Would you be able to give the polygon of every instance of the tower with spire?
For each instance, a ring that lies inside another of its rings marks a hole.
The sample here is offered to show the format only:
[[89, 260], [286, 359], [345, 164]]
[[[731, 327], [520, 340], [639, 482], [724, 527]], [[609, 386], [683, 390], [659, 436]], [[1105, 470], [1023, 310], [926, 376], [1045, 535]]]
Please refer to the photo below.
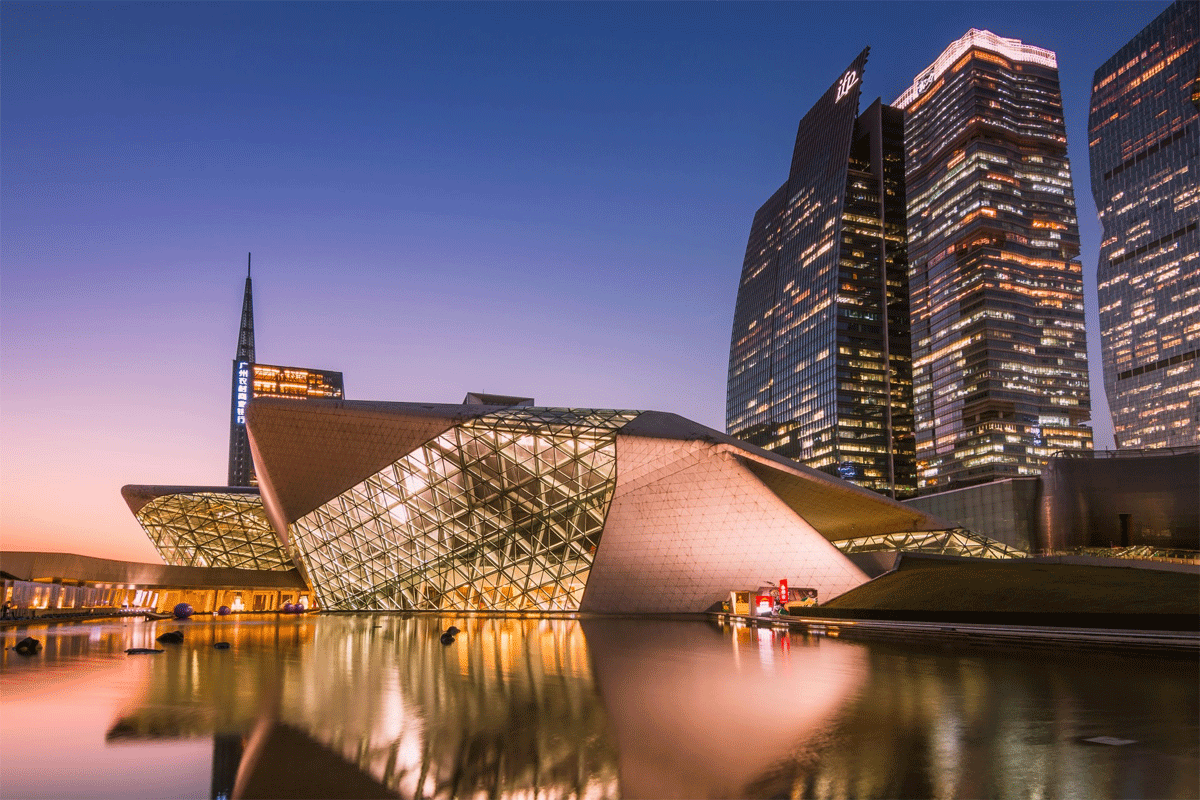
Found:
[[256, 362], [250, 253], [248, 254], [247, 269], [237, 349], [233, 364], [228, 472], [228, 486], [252, 487], [258, 485], [246, 427], [246, 408], [254, 397], [281, 397], [295, 400], [318, 399], [343, 399], [343, 374], [335, 371], [265, 364]]
[[255, 486], [252, 462], [245, 422], [245, 412], [252, 393], [252, 371], [255, 358], [251, 266], [251, 256], [248, 252], [246, 277], [237, 349], [233, 364], [231, 423], [229, 446], [228, 486]]

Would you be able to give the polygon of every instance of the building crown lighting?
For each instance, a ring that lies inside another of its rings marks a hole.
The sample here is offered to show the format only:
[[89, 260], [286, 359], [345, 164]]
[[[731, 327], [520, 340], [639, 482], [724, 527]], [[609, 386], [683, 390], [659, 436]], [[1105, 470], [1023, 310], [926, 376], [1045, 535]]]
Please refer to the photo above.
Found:
[[1057, 68], [1056, 54], [1050, 50], [1026, 44], [1017, 39], [1001, 37], [987, 30], [971, 29], [962, 37], [954, 42], [927, 68], [917, 75], [912, 85], [902, 93], [892, 106], [905, 109], [927, 88], [955, 64], [960, 57], [969, 50], [976, 47], [994, 52], [1017, 61], [1032, 63], [1051, 68]]

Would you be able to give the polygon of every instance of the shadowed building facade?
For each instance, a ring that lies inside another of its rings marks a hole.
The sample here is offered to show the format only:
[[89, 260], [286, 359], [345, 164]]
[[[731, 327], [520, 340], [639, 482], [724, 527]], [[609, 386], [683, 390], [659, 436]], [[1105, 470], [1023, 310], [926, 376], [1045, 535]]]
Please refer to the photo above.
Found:
[[974, 28], [947, 48], [893, 104], [905, 110], [906, 181], [916, 454], [919, 488], [932, 491], [1039, 473], [1047, 458], [1057, 451], [1091, 449], [1090, 411], [1079, 238], [1055, 53]]
[[756, 213], [751, 227], [739, 287], [731, 339], [727, 394], [726, 424], [728, 432], [750, 443], [876, 491], [903, 496], [915, 491], [905, 211], [903, 113], [877, 101], [859, 116], [859, 94], [868, 51], [864, 50], [800, 121], [788, 179]]
[[495, 405], [314, 401], [299, 404], [264, 398], [249, 406], [248, 425], [266, 515], [325, 608], [336, 610], [573, 610], [608, 612], [702, 611], [729, 597], [729, 591], [787, 578], [790, 585], [817, 588], [820, 599], [837, 596], [867, 578], [835, 545], [880, 535], [947, 530], [944, 521], [674, 415], [658, 412]]
[[1200, 95], [1200, 5], [1182, 0], [1173, 4], [1095, 71], [1089, 118], [1089, 149], [1093, 195], [1104, 230], [1097, 270], [1105, 390], [1112, 415], [1116, 443], [1119, 448], [1179, 447], [1200, 444]]

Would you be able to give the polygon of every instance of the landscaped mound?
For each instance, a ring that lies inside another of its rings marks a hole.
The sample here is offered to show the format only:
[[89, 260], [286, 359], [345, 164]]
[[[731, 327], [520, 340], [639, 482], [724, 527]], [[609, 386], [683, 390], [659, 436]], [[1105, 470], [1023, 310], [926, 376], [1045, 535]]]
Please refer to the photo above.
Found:
[[1185, 629], [1200, 627], [1200, 574], [1129, 567], [1051, 563], [1028, 560], [954, 560], [905, 555], [898, 570], [883, 575], [822, 605], [819, 609], [795, 609], [794, 613], [850, 618], [1092, 626]]

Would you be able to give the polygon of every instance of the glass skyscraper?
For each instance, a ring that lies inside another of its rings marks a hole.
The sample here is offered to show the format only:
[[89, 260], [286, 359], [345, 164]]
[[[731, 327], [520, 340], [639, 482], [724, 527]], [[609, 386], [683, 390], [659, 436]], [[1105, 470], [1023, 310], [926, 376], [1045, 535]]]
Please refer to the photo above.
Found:
[[1079, 238], [1055, 53], [974, 28], [947, 48], [893, 104], [905, 110], [907, 214], [917, 472], [920, 489], [931, 491], [1038, 473], [1048, 457], [1057, 451], [1091, 449], [1090, 410]]
[[1180, 1], [1172, 4], [1095, 72], [1089, 119], [1089, 148], [1093, 195], [1104, 230], [1097, 270], [1105, 389], [1113, 418], [1116, 443], [1119, 448], [1149, 448], [1200, 444], [1200, 117], [1200, 4]]
[[727, 431], [743, 440], [880, 492], [903, 496], [915, 490], [907, 272], [905, 246], [903, 113], [877, 102], [859, 116], [859, 96], [868, 50], [863, 50], [800, 121], [788, 179], [756, 213], [751, 228], [740, 281], [731, 340], [726, 413]]

